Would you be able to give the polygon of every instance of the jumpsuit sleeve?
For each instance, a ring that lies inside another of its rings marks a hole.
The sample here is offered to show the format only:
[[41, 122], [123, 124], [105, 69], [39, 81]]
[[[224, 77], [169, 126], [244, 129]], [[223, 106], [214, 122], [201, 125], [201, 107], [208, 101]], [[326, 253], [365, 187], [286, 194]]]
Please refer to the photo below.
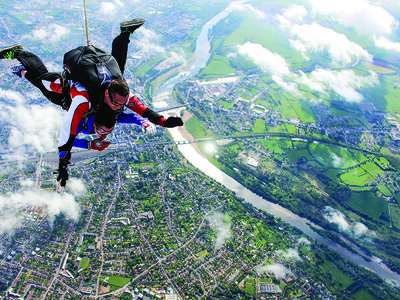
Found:
[[163, 126], [164, 122], [166, 119], [161, 115], [157, 113], [150, 108], [141, 103], [137, 97], [133, 96], [131, 96], [128, 101], [126, 105], [126, 107], [133, 111], [134, 112], [145, 118], [148, 118], [149, 121], [157, 125], [162, 126]]
[[78, 133], [78, 127], [86, 113], [90, 108], [90, 104], [88, 95], [86, 90], [80, 83], [74, 83], [71, 88], [71, 94], [72, 102], [70, 107], [65, 117], [63, 122], [58, 146], [60, 154], [60, 158], [65, 157], [65, 153], [69, 153], [73, 146], [75, 138]]
[[81, 148], [84, 149], [88, 149], [88, 140], [84, 139], [78, 139], [76, 137], [73, 143], [73, 147]]
[[141, 116], [137, 114], [128, 113], [122, 113], [118, 116], [117, 121], [117, 123], [132, 124], [136, 125], [141, 126], [143, 121], [147, 121], [147, 119], [142, 117]]

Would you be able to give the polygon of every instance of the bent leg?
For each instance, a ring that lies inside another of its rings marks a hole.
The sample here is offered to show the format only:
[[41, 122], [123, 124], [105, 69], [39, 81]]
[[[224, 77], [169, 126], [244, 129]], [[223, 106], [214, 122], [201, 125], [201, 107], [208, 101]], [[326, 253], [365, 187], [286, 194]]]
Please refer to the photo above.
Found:
[[124, 73], [125, 66], [127, 58], [128, 46], [129, 42], [130, 44], [130, 38], [129, 40], [130, 33], [122, 33], [119, 35], [113, 40], [112, 45], [112, 55], [117, 61], [122, 74]]
[[40, 58], [36, 55], [30, 52], [26, 51], [20, 51], [16, 59], [26, 68], [25, 78], [41, 91], [43, 95], [56, 105], [62, 106], [63, 95], [55, 92], [49, 91], [42, 85], [42, 80], [53, 82], [60, 78], [60, 74], [55, 72], [49, 72], [44, 64]]
[[17, 56], [16, 59], [21, 62], [21, 64], [25, 67], [26, 71], [30, 74], [30, 78], [34, 81], [28, 80], [30, 81], [36, 86], [36, 81], [35, 79], [49, 71], [47, 69], [41, 60], [38, 56], [30, 52], [26, 51], [20, 51]]
[[[62, 93], [58, 93], [51, 91], [47, 90], [42, 83], [42, 79], [51, 82], [55, 82], [56, 80], [60, 80], [60, 73], [54, 72], [48, 72], [43, 74], [37, 78], [38, 85], [37, 86], [44, 96], [53, 103], [57, 105], [62, 107], [64, 110], [63, 103], [63, 99], [64, 97]], [[28, 71], [25, 75], [26, 78], [29, 73], [29, 72]]]

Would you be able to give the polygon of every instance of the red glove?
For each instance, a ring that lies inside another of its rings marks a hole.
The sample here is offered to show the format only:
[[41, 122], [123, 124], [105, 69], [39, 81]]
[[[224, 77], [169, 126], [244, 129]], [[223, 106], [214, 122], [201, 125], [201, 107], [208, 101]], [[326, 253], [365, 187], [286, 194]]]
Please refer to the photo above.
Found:
[[94, 139], [96, 140], [88, 141], [88, 150], [93, 149], [91, 150], [96, 150], [101, 151], [105, 149], [111, 144], [110, 142], [102, 141], [99, 139]]

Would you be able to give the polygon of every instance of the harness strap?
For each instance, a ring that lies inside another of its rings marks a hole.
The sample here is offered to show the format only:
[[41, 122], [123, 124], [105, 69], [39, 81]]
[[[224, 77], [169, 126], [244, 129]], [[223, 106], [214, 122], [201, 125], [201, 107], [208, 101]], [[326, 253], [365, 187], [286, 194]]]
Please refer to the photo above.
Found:
[[64, 70], [60, 75], [61, 85], [61, 89], [63, 97], [61, 101], [62, 103], [61, 105], [64, 110], [68, 110], [71, 104], [72, 100], [70, 93], [70, 86], [68, 81], [66, 72]]
[[82, 130], [86, 130], [88, 129], [88, 125], [87, 122], [90, 118], [96, 114], [96, 109], [94, 108], [92, 108], [88, 110], [85, 114], [85, 115], [82, 120], [83, 120], [83, 125]]

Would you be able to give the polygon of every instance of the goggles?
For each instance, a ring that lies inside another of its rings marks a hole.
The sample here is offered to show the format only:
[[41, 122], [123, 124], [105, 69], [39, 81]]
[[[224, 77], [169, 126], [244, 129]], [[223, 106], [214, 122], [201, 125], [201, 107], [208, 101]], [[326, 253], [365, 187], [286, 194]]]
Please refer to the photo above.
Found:
[[102, 136], [106, 136], [112, 132], [113, 130], [113, 128], [109, 129], [110, 130], [105, 130], [105, 129], [98, 126], [94, 123], [94, 129], [96, 133]]
[[109, 90], [107, 88], [109, 99], [110, 97], [110, 101], [113, 105], [118, 106], [124, 106], [126, 102], [122, 103], [123, 104], [116, 102], [118, 101], [114, 100]]

